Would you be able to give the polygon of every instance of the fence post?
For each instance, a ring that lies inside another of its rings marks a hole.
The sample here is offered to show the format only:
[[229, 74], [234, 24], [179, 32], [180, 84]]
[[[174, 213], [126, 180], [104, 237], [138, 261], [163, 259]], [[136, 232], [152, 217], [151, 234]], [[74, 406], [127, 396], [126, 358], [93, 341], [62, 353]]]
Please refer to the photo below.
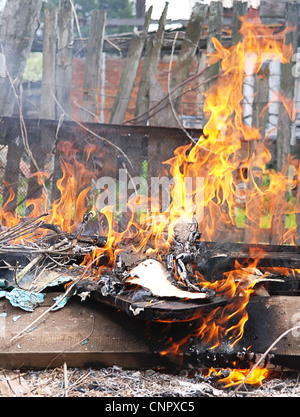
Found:
[[96, 114], [100, 72], [103, 47], [106, 16], [106, 11], [102, 10], [93, 10], [92, 14], [90, 30], [90, 34], [87, 47], [86, 64], [84, 86], [84, 91], [82, 103], [81, 120], [87, 122], [93, 122]]

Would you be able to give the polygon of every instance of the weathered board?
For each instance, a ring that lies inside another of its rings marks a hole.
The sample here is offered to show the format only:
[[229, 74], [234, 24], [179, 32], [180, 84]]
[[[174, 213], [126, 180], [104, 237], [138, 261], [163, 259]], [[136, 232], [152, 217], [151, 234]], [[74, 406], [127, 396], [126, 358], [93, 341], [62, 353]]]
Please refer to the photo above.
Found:
[[[192, 322], [173, 323], [170, 328], [170, 323], [154, 323], [145, 325], [146, 321], [128, 317], [115, 309], [89, 300], [82, 302], [75, 295], [63, 309], [49, 313], [28, 331], [10, 343], [11, 339], [43, 313], [53, 303], [52, 298], [57, 293], [48, 293], [44, 304], [31, 313], [13, 307], [5, 300], [0, 302], [0, 366], [6, 369], [39, 368], [62, 366], [65, 361], [69, 367], [98, 367], [118, 365], [128, 369], [165, 368], [174, 368], [183, 363], [193, 366], [224, 366], [239, 357], [239, 353], [246, 349], [257, 354], [263, 354], [279, 335], [299, 323], [300, 296], [252, 297], [247, 307], [249, 317], [246, 323], [244, 335], [237, 345], [229, 349], [229, 342], [222, 343], [218, 349], [211, 350], [201, 342], [191, 339], [191, 348], [187, 348], [184, 355], [160, 356], [156, 352], [163, 348], [162, 339], [171, 338], [175, 341], [179, 334], [184, 339], [191, 331]], [[300, 333], [298, 328], [288, 334], [277, 344], [271, 352], [273, 354], [272, 363], [300, 370]], [[241, 359], [240, 365], [246, 365]], [[2, 313], [8, 313], [5, 318]]]
[[[116, 364], [125, 368], [141, 368], [155, 367], [159, 365], [159, 359], [153, 353], [140, 327], [145, 325], [136, 321], [105, 306], [99, 308], [99, 304], [88, 301], [82, 303], [78, 297], [73, 297], [66, 306], [62, 309], [49, 313], [29, 331], [11, 343], [9, 341], [44, 312], [50, 306], [54, 303], [52, 299], [58, 293], [48, 293], [43, 304], [32, 312], [26, 312], [18, 308], [11, 306], [7, 300], [0, 300], [0, 366], [6, 369], [21, 368], [19, 367], [40, 368], [61, 366], [65, 361], [69, 367], [103, 366], [112, 366]], [[7, 313], [5, 318], [2, 313]]]
[[[247, 348], [251, 346], [251, 351], [259, 353], [264, 353], [277, 338], [284, 332], [300, 324], [300, 296], [273, 296], [271, 297], [253, 297], [247, 308], [249, 318], [245, 326], [245, 333], [240, 343]], [[274, 355], [272, 359], [272, 363], [289, 367], [293, 369], [300, 369], [300, 333], [299, 329], [295, 329], [282, 338], [271, 351], [270, 353]]]

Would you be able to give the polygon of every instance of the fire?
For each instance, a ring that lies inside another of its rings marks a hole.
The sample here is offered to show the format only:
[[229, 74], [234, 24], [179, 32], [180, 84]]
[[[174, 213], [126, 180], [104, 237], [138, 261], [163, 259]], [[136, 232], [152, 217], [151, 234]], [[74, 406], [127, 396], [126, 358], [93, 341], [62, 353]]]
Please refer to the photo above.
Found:
[[262, 381], [268, 377], [270, 373], [267, 368], [255, 368], [248, 377], [250, 370], [248, 369], [236, 369], [224, 370], [229, 371], [229, 375], [225, 377], [222, 377], [222, 373], [225, 371], [221, 369], [217, 370], [211, 368], [208, 373], [208, 376], [214, 375], [214, 376], [218, 377], [218, 384], [222, 385], [223, 388], [226, 388], [238, 385], [243, 382], [246, 377], [245, 384], [251, 385], [262, 386]]

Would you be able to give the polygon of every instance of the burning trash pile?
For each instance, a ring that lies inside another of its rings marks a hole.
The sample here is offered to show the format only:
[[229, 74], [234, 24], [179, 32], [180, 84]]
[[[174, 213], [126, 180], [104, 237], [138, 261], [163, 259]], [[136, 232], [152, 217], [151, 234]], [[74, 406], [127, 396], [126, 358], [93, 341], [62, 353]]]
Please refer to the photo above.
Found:
[[[60, 141], [57, 146], [60, 151], [62, 176], [57, 185], [61, 195], [50, 207], [45, 186], [41, 197], [27, 201], [28, 216], [8, 212], [4, 206], [1, 213], [2, 229], [0, 233], [1, 271], [1, 296], [9, 299], [12, 304], [30, 311], [43, 302], [43, 291], [49, 287], [64, 284], [66, 291], [56, 301], [53, 309], [62, 307], [75, 293], [83, 299], [92, 295], [102, 302], [118, 308], [131, 316], [148, 321], [164, 323], [193, 323], [188, 332], [177, 342], [165, 336], [160, 355], [178, 355], [184, 351], [192, 338], [203, 344], [212, 352], [224, 343], [229, 351], [241, 340], [248, 317], [247, 306], [251, 297], [257, 295], [270, 296], [293, 275], [299, 292], [299, 270], [283, 268], [279, 265], [272, 267], [262, 265], [261, 261], [268, 258], [267, 245], [260, 244], [260, 216], [265, 215], [266, 205], [274, 221], [288, 211], [292, 215], [300, 212], [299, 201], [288, 207], [285, 200], [287, 191], [296, 188], [299, 176], [296, 171], [292, 179], [283, 171], [277, 172], [267, 167], [272, 157], [258, 128], [245, 124], [243, 120], [243, 87], [245, 79], [245, 67], [251, 63], [251, 74], [258, 74], [265, 62], [274, 60], [283, 63], [290, 62], [292, 55], [291, 46], [284, 43], [287, 29], [279, 33], [263, 25], [256, 14], [242, 18], [242, 41], [227, 49], [214, 39], [215, 51], [209, 57], [209, 64], [220, 62], [219, 79], [206, 94], [204, 110], [209, 116], [202, 135], [197, 142], [176, 149], [173, 158], [164, 162], [164, 172], [168, 173], [169, 185], [167, 196], [152, 185], [151, 197], [137, 192], [129, 198], [123, 218], [116, 212], [115, 201], [116, 191], [107, 186], [101, 187], [101, 195], [91, 202], [91, 183], [96, 181], [96, 174], [89, 166], [94, 154], [100, 150], [92, 143], [80, 148], [75, 143]], [[251, 241], [245, 250], [242, 244], [231, 245], [220, 242], [225, 236], [233, 242], [236, 230], [236, 208], [240, 197], [241, 181], [244, 185], [246, 206], [245, 215], [250, 225]], [[297, 231], [295, 226], [291, 226], [280, 244], [294, 245]], [[292, 104], [280, 93], [284, 105], [289, 114], [293, 114]], [[36, 175], [40, 184], [45, 184], [46, 174], [40, 171]], [[273, 234], [279, 233], [285, 225], [277, 221]], [[242, 149], [242, 143], [248, 143], [247, 156]], [[119, 196], [122, 187], [118, 185]], [[245, 356], [252, 353], [247, 350]]]

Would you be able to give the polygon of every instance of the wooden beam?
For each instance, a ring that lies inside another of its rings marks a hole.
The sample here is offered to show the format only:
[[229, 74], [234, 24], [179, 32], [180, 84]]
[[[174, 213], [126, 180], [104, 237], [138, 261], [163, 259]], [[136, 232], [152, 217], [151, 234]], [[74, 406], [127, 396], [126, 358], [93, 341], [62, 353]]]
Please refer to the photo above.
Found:
[[90, 34], [87, 48], [86, 65], [84, 85], [84, 92], [82, 104], [81, 119], [82, 121], [93, 122], [96, 114], [99, 83], [104, 37], [106, 15], [106, 11], [100, 10], [93, 10], [90, 29]]

